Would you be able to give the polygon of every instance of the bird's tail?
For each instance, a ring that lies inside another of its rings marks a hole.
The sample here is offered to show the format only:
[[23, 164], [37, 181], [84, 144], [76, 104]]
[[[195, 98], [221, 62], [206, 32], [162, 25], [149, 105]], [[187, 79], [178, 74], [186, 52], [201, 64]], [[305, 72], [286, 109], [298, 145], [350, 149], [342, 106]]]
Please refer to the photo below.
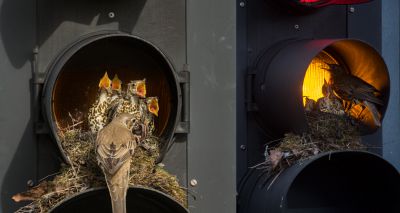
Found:
[[106, 180], [110, 195], [111, 199], [112, 207], [112, 212], [115, 213], [126, 213], [126, 196], [128, 188], [129, 180], [129, 169], [130, 165], [129, 163], [125, 163], [114, 175], [106, 175]]
[[126, 197], [124, 197], [119, 200], [112, 200], [112, 212], [115, 213], [126, 213]]
[[374, 104], [375, 103], [371, 103], [367, 101], [363, 101], [363, 105], [367, 108], [368, 108], [369, 112], [370, 112], [373, 119], [375, 125], [379, 127], [382, 125], [381, 122], [381, 115]]

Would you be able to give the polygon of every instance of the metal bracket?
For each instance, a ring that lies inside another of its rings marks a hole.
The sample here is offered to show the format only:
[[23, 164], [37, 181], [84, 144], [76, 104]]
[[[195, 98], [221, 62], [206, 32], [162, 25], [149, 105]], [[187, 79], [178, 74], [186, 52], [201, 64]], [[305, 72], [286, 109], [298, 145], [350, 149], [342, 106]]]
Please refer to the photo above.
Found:
[[182, 104], [181, 119], [176, 128], [175, 133], [182, 134], [186, 134], [190, 132], [190, 73], [188, 68], [188, 64], [184, 64], [183, 69], [183, 70], [178, 73], [178, 80], [181, 88], [182, 98]]
[[34, 127], [35, 133], [39, 135], [42, 134], [49, 134], [50, 132], [50, 130], [47, 124], [43, 122], [35, 122]]
[[38, 60], [39, 48], [35, 47], [33, 51], [33, 65], [32, 72], [33, 102], [33, 106], [34, 130], [36, 134], [47, 134], [50, 132], [48, 127], [45, 122], [42, 121], [41, 114], [41, 95], [43, 87], [45, 80], [45, 74], [41, 73], [39, 73], [38, 68]]

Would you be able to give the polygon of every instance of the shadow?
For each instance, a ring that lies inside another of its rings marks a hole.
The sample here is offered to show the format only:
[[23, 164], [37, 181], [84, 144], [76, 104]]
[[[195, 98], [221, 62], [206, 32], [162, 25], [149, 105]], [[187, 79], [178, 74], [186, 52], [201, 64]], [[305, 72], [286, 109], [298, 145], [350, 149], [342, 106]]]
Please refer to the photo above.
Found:
[[10, 163], [0, 187], [1, 189], [0, 212], [5, 213], [9, 213], [14, 212], [21, 207], [30, 203], [30, 201], [17, 203], [12, 200], [12, 196], [18, 193], [26, 191], [29, 188], [28, 181], [32, 181], [32, 183], [36, 185], [38, 181], [59, 171], [62, 160], [54, 141], [50, 140], [48, 136], [42, 135], [36, 140], [33, 131], [33, 122], [29, 121], [28, 125], [27, 125], [23, 136]]
[[18, 146], [5, 174], [3, 181], [1, 184], [1, 201], [0, 199], [1, 212], [6, 213], [14, 212], [18, 208], [27, 204], [26, 202], [16, 203], [11, 199], [14, 194], [27, 190], [27, 182], [30, 180], [35, 180], [36, 176], [36, 143], [34, 139], [33, 132], [33, 123], [31, 119], [27, 125], [23, 135], [20, 141]]
[[20, 68], [31, 58], [31, 54], [34, 47], [35, 30], [34, 7], [35, 9], [34, 1], [14, 0], [3, 0], [0, 11], [0, 30], [2, 42], [6, 51], [6, 53], [10, 61], [15, 68]]
[[[61, 30], [59, 34], [70, 34], [79, 35], [84, 33], [102, 30], [112, 26], [101, 26], [117, 22], [117, 26], [107, 30], [118, 30], [131, 33], [138, 19], [145, 4], [146, 0], [87, 0], [83, 1], [73, 0], [38, 0], [34, 1], [14, 0], [4, 0], [0, 12], [0, 28], [1, 38], [8, 57], [10, 61], [15, 68], [19, 68], [28, 61], [35, 46], [41, 47], [41, 45], [49, 39], [62, 24], [73, 22]], [[109, 13], [114, 12], [115, 17], [110, 18]], [[36, 41], [32, 42], [33, 39], [36, 38]]]

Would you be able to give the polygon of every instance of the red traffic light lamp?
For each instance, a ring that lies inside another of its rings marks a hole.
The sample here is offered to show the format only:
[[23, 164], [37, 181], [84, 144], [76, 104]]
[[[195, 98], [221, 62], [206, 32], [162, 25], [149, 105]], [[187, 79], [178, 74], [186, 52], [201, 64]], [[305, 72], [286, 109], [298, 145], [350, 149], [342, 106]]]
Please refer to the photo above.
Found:
[[295, 7], [308, 8], [318, 8], [331, 5], [336, 5], [340, 4], [344, 5], [349, 4], [357, 4], [370, 2], [372, 0], [285, 0], [287, 4], [291, 5]]

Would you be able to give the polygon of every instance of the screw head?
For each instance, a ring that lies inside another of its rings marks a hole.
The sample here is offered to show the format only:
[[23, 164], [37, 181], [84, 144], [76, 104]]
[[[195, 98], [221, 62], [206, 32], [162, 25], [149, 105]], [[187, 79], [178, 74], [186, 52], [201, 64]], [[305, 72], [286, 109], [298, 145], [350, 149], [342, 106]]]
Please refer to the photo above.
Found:
[[113, 18], [115, 18], [115, 13], [113, 12], [109, 12], [108, 15], [108, 17], [112, 19]]
[[246, 150], [246, 145], [240, 145], [240, 149], [242, 150]]
[[190, 179], [190, 185], [193, 187], [197, 186], [198, 182], [196, 179], [192, 179], [191, 181]]
[[297, 24], [295, 24], [294, 27], [297, 31], [298, 30], [300, 29], [300, 26]]
[[244, 3], [243, 1], [239, 3], [240, 7], [245, 7], [245, 1]]
[[29, 187], [33, 187], [34, 185], [34, 181], [32, 180], [28, 180], [27, 183], [28, 188]]

